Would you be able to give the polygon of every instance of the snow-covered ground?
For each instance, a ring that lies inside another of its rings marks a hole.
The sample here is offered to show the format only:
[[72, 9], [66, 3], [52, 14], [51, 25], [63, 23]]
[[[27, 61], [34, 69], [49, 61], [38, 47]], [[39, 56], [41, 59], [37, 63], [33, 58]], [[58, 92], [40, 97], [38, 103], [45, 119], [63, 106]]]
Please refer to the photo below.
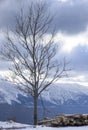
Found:
[[5, 130], [9, 129], [14, 130], [88, 130], [88, 126], [78, 127], [64, 127], [54, 128], [42, 126], [37, 126], [35, 129], [33, 126], [24, 124], [17, 123], [11, 122], [0, 122], [0, 130], [2, 129]]

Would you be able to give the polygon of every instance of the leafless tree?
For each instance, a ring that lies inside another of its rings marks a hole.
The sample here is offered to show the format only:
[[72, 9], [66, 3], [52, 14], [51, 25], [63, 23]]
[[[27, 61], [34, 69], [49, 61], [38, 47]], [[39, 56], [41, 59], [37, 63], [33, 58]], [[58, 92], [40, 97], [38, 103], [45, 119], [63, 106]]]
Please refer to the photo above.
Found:
[[54, 31], [50, 31], [51, 27], [50, 28], [53, 19], [50, 15], [49, 11], [47, 11], [46, 4], [42, 2], [33, 2], [28, 8], [27, 13], [25, 13], [23, 9], [21, 9], [20, 14], [15, 17], [16, 19], [16, 25], [15, 30], [9, 31], [8, 31], [5, 44], [3, 46], [0, 53], [2, 57], [10, 61], [11, 61], [12, 67], [10, 68], [11, 74], [10, 80], [13, 79], [13, 82], [19, 84], [19, 88], [25, 92], [30, 94], [33, 97], [34, 101], [34, 125], [38, 124], [37, 123], [37, 104], [38, 98], [42, 92], [48, 88], [52, 83], [57, 81], [61, 77], [65, 76], [66, 68], [66, 62], [61, 63], [56, 57], [57, 51], [57, 46], [54, 42], [54, 35], [55, 37]]

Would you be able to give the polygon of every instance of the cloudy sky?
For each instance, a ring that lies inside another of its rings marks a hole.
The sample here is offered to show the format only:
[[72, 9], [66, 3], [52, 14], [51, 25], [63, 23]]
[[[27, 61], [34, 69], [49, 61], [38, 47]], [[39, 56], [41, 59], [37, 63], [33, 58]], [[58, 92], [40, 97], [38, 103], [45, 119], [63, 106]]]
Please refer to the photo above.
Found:
[[[65, 55], [70, 61], [71, 67], [73, 68], [69, 75], [69, 81], [68, 78], [64, 79], [64, 82], [73, 82], [88, 86], [88, 0], [47, 0], [51, 6], [51, 13], [56, 15], [55, 16], [54, 23], [55, 23], [57, 35], [56, 33], [56, 39], [55, 39], [57, 43], [61, 42], [62, 44], [61, 50], [61, 54], [64, 58]], [[14, 25], [14, 19], [13, 17], [15, 13], [19, 10], [20, 6], [26, 5], [29, 0], [0, 0], [0, 46], [3, 44], [4, 38], [2, 31], [9, 26], [9, 27], [13, 27]], [[0, 61], [0, 73], [1, 75], [6, 74], [7, 71], [8, 73], [8, 69], [7, 67], [9, 63]]]

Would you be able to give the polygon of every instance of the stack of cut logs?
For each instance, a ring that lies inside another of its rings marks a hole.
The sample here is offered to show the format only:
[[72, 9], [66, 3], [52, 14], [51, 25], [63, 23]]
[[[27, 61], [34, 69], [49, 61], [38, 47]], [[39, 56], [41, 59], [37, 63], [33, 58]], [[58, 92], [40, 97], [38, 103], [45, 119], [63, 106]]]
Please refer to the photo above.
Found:
[[79, 126], [88, 125], [88, 115], [84, 114], [80, 114], [70, 115], [65, 115], [61, 114], [63, 115], [57, 115], [56, 117], [52, 118], [46, 118], [42, 120], [41, 119], [38, 123], [38, 125], [44, 125], [52, 127], [67, 126]]

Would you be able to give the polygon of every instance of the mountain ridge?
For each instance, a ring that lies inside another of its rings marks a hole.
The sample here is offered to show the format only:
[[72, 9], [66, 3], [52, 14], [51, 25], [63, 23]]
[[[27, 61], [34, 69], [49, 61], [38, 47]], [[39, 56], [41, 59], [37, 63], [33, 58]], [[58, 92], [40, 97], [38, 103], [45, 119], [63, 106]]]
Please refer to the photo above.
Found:
[[[77, 102], [81, 100], [79, 99], [83, 99], [81, 98], [85, 99], [85, 105], [86, 103], [87, 105], [88, 101], [86, 101], [86, 97], [88, 96], [88, 88], [85, 86], [84, 86], [77, 84], [65, 83], [67, 84], [62, 83], [62, 84], [60, 83], [58, 84], [52, 84], [47, 90], [42, 93], [42, 99], [49, 102], [53, 104], [59, 105], [63, 105], [65, 103], [63, 102], [68, 102], [72, 100], [72, 101]], [[21, 101], [20, 100], [23, 96], [24, 98], [24, 103], [27, 100], [28, 103], [27, 96], [29, 99], [29, 97], [32, 99], [30, 96], [30, 95], [31, 94], [26, 94], [20, 91], [17, 86], [9, 82], [2, 80], [0, 80], [0, 103], [6, 103], [10, 104], [14, 101], [20, 104], [21, 104]], [[20, 96], [21, 98], [19, 99]]]
[[88, 88], [85, 86], [84, 86], [77, 84], [71, 84], [67, 83], [69, 84], [55, 84], [54, 86], [52, 85], [47, 91], [43, 92], [43, 95], [42, 95], [44, 99], [54, 103], [55, 104], [62, 104], [67, 101], [70, 100], [77, 101], [85, 95], [86, 96], [88, 96]]
[[[77, 114], [75, 113], [82, 114], [88, 114], [88, 88], [84, 86], [81, 86], [77, 84], [54, 84], [42, 93], [42, 102], [40, 97], [38, 100], [38, 119], [40, 119], [46, 117], [52, 117], [58, 114]], [[33, 98], [28, 94], [26, 94], [20, 91], [17, 87], [18, 86], [11, 84], [13, 83], [7, 82], [2, 80], [1, 82], [0, 80], [0, 120], [3, 121], [15, 118], [17, 122], [25, 123], [29, 123], [32, 124], [33, 122]], [[43, 101], [43, 105], [42, 103]]]

